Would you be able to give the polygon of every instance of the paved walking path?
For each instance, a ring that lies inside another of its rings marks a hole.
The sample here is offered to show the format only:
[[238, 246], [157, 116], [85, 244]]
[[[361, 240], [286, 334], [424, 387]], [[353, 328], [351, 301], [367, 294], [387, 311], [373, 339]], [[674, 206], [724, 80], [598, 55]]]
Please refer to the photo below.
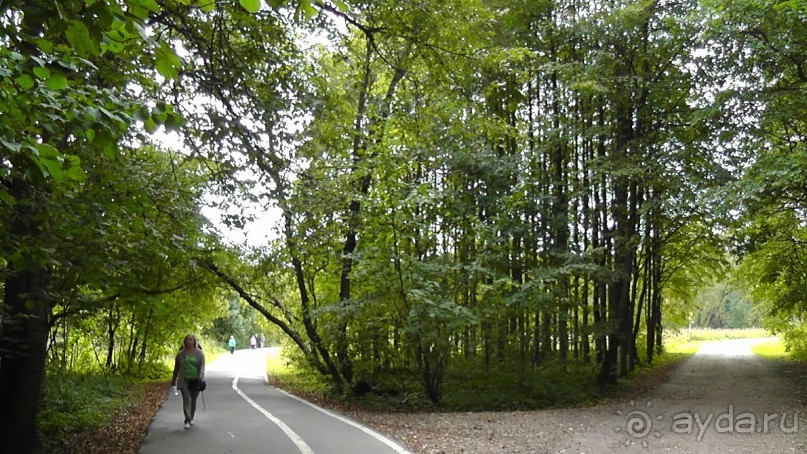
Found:
[[203, 454], [234, 453], [327, 454], [401, 454], [409, 452], [392, 440], [343, 416], [316, 406], [266, 384], [265, 357], [269, 349], [250, 350], [237, 350], [234, 355], [227, 354], [208, 364], [206, 372], [207, 389], [199, 398], [196, 415], [196, 424], [186, 431], [183, 426], [182, 404], [181, 397], [170, 393], [152, 422], [138, 454], [186, 453]]

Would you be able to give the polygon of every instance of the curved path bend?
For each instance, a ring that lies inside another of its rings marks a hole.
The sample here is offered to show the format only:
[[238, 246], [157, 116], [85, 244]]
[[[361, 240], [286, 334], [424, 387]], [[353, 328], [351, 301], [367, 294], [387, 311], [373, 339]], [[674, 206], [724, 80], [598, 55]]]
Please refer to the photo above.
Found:
[[615, 452], [644, 453], [745, 453], [752, 454], [775, 453], [807, 453], [807, 409], [804, 404], [805, 377], [794, 367], [761, 358], [751, 352], [752, 345], [771, 339], [738, 339], [705, 343], [695, 354], [676, 369], [669, 380], [639, 401], [628, 402], [620, 406], [604, 406], [578, 413], [579, 418], [570, 418], [574, 428], [572, 436], [565, 438], [565, 444], [552, 452], [595, 454]]
[[265, 359], [269, 349], [237, 350], [233, 355], [227, 354], [212, 362], [206, 368], [207, 389], [199, 398], [196, 415], [196, 425], [184, 430], [181, 397], [169, 393], [151, 424], [138, 454], [184, 453], [205, 454], [270, 452], [288, 454], [352, 454], [361, 453], [384, 454], [403, 454], [409, 452], [393, 440], [341, 415], [321, 408], [266, 384]]

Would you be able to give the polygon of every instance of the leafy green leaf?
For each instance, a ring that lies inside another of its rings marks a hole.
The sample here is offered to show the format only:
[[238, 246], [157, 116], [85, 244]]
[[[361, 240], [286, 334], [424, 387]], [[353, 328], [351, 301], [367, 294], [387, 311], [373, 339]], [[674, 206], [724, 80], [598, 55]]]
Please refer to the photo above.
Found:
[[79, 20], [71, 20], [65, 32], [65, 36], [73, 49], [80, 55], [85, 56], [98, 54], [100, 50], [98, 47], [98, 43], [94, 43], [91, 37], [90, 31], [85, 23]]
[[299, 6], [299, 7], [302, 12], [304, 16], [306, 21], [310, 20], [312, 18], [317, 14], [317, 10], [308, 2], [302, 1]]
[[134, 0], [137, 5], [151, 12], [157, 13], [161, 10], [156, 0]]
[[7, 205], [12, 206], [16, 203], [16, 199], [3, 189], [0, 189], [0, 200], [6, 203]]
[[135, 120], [143, 122], [147, 119], [149, 114], [146, 108], [140, 108], [136, 110], [135, 110], [132, 116]]
[[159, 126], [157, 122], [151, 117], [150, 117], [145, 120], [144, 125], [145, 130], [149, 133], [153, 133], [157, 130]]
[[59, 161], [51, 159], [42, 159], [41, 161], [43, 165], [46, 169], [48, 173], [54, 180], [59, 181], [63, 180], [63, 175], [61, 165]]
[[111, 158], [114, 157], [115, 151], [114, 147], [115, 141], [112, 135], [105, 127], [101, 129], [97, 130], [94, 138], [92, 142], [93, 146], [99, 149], [103, 150], [104, 153]]
[[42, 158], [54, 159], [60, 157], [61, 155], [57, 149], [51, 145], [45, 143], [41, 143], [35, 145], [36, 150], [38, 151], [38, 155]]
[[13, 151], [18, 152], [21, 150], [22, 146], [12, 138], [9, 141], [6, 137], [0, 136], [0, 144]]
[[103, 51], [109, 51], [113, 53], [120, 53], [124, 48], [123, 43], [105, 37], [102, 41], [101, 47]]
[[146, 9], [139, 6], [130, 4], [128, 10], [129, 14], [141, 20], [148, 18], [149, 11]]
[[29, 74], [23, 74], [15, 79], [15, 83], [25, 90], [31, 89], [35, 84], [34, 80]]
[[35, 153], [27, 154], [27, 157], [33, 165], [37, 168], [38, 174], [32, 171], [31, 175], [35, 177], [38, 175], [40, 178], [47, 173], [44, 167], [41, 159]]
[[82, 1], [78, 0], [62, 0], [61, 5], [68, 11], [72, 14], [76, 14], [80, 12], [82, 8]]
[[67, 87], [68, 83], [67, 77], [63, 73], [57, 72], [51, 75], [46, 82], [47, 87], [52, 90], [61, 90]]
[[37, 164], [41, 170], [47, 171], [47, 172], [54, 180], [59, 181], [62, 179], [62, 164], [63, 158], [61, 153], [55, 148], [53, 146], [46, 143], [41, 143], [36, 145], [36, 148], [39, 152], [39, 159]]
[[198, 5], [200, 9], [204, 12], [210, 12], [214, 10], [215, 8], [215, 0], [199, 0], [199, 4]]
[[343, 1], [339, 0], [336, 0], [333, 2], [337, 10], [343, 13], [347, 13], [349, 12], [349, 8], [347, 4]]
[[63, 173], [66, 179], [69, 179], [73, 181], [86, 181], [86, 175], [81, 166], [81, 162], [79, 157], [75, 155], [66, 155], [65, 158], [65, 164], [67, 164], [63, 166]]
[[160, 46], [156, 52], [156, 69], [162, 76], [168, 79], [172, 79], [178, 75], [180, 67], [180, 61], [178, 57], [166, 43], [162, 42], [161, 41]]
[[167, 131], [173, 131], [177, 130], [185, 124], [184, 119], [180, 115], [172, 113], [168, 115], [164, 123], [164, 125]]
[[39, 38], [35, 41], [38, 48], [44, 52], [45, 54], [49, 54], [53, 52], [54, 45], [51, 41], [44, 39]]
[[260, 0], [239, 0], [240, 5], [246, 10], [250, 13], [257, 13], [260, 9]]

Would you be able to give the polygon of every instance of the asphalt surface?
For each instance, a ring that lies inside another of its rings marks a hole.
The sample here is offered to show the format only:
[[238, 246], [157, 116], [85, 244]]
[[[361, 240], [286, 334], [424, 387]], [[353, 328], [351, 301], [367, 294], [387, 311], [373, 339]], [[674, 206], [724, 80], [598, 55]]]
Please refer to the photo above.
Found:
[[167, 390], [167, 397], [151, 424], [138, 454], [184, 453], [205, 454], [233, 453], [322, 454], [408, 454], [407, 450], [392, 440], [344, 416], [317, 406], [268, 385], [265, 370], [265, 357], [269, 349], [236, 350], [234, 355], [227, 354], [206, 366], [207, 389], [199, 397], [194, 425], [189, 429], [183, 428], [182, 397]]

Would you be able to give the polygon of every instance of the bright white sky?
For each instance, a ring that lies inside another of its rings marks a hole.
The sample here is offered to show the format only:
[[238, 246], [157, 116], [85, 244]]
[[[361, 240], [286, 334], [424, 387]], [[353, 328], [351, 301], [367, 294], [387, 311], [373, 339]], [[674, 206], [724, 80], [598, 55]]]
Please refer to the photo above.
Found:
[[[278, 238], [276, 226], [281, 218], [281, 211], [276, 207], [267, 208], [256, 204], [251, 206], [244, 201], [240, 201], [240, 205], [247, 207], [243, 210], [238, 212], [254, 217], [253, 221], [248, 222], [243, 230], [228, 227], [223, 221], [224, 212], [216, 206], [216, 197], [209, 195], [205, 197], [206, 205], [202, 207], [201, 212], [213, 225], [225, 242], [232, 245], [259, 247], [266, 245], [268, 241]], [[186, 151], [179, 136], [176, 132], [166, 132], [161, 126], [158, 131], [154, 133], [152, 137], [156, 142], [165, 147], [182, 153]]]
[[[253, 221], [247, 223], [244, 229], [233, 229], [223, 223], [223, 217], [226, 213], [220, 210], [215, 202], [218, 200], [212, 195], [205, 197], [207, 205], [202, 208], [202, 213], [213, 225], [219, 232], [222, 239], [229, 244], [252, 247], [260, 247], [279, 237], [278, 228], [282, 213], [279, 208], [255, 204], [250, 205], [247, 201], [239, 201], [240, 206], [245, 207], [243, 211], [234, 214], [242, 214], [254, 217]], [[317, 47], [333, 48], [332, 43], [324, 30], [316, 29], [312, 31], [301, 31], [302, 36], [298, 43], [302, 52], [315, 52]], [[152, 136], [155, 141], [165, 147], [187, 155], [187, 151], [178, 133], [174, 132], [167, 133], [161, 126]], [[174, 45], [175, 50], [182, 59], [191, 57], [178, 40]], [[340, 34], [348, 33], [346, 24], [341, 20], [335, 20], [332, 24]], [[299, 129], [302, 125], [291, 122], [287, 126], [291, 129]]]

